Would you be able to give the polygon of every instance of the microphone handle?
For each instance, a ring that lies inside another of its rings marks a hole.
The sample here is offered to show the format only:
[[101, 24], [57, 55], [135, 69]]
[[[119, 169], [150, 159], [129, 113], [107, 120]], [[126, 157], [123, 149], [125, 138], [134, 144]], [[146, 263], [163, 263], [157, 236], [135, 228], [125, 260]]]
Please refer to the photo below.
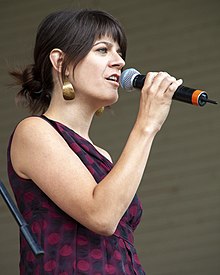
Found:
[[[212, 101], [208, 100], [208, 96], [206, 92], [200, 90], [187, 87], [180, 85], [175, 92], [172, 99], [184, 102], [198, 106], [203, 106], [208, 102], [212, 103], [217, 104], [217, 102], [210, 102]], [[146, 77], [147, 76], [138, 74], [138, 75], [135, 76], [133, 80], [133, 87], [141, 89], [143, 86]]]
[[192, 104], [198, 106], [203, 106], [206, 104], [208, 97], [207, 93], [204, 91], [199, 90], [183, 86], [184, 85], [180, 85], [175, 92], [173, 96], [173, 99], [176, 100], [181, 101]]

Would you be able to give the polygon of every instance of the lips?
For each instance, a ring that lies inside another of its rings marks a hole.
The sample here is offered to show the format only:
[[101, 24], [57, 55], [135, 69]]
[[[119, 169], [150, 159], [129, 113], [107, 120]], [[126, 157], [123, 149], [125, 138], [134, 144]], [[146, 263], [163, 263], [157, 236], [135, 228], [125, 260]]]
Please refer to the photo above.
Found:
[[115, 74], [114, 74], [110, 75], [110, 76], [105, 79], [111, 81], [118, 83], [119, 83], [119, 75]]

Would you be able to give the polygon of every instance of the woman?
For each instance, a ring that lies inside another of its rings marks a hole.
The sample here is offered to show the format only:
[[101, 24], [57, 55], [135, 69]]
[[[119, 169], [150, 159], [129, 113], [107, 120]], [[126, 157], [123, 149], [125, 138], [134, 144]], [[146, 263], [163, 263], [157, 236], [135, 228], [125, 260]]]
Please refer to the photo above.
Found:
[[120, 73], [125, 64], [126, 46], [126, 37], [120, 24], [110, 15], [101, 11], [88, 10], [64, 11], [54, 13], [45, 18], [38, 29], [34, 53], [34, 63], [21, 72], [15, 71], [11, 73], [23, 87], [17, 95], [33, 113], [39, 112], [43, 115], [28, 117], [18, 124], [11, 138], [8, 153], [8, 165], [9, 177], [19, 208], [37, 240], [46, 253], [42, 258], [35, 258], [25, 240], [21, 237], [21, 245], [20, 274], [145, 274], [133, 245], [133, 233], [140, 220], [142, 209], [136, 192], [144, 172], [154, 137], [160, 129], [168, 114], [173, 93], [182, 82], [164, 72], [148, 72], [140, 98], [140, 105], [136, 120], [123, 151], [117, 162], [113, 165], [110, 155], [103, 149], [94, 145], [89, 136], [89, 130], [94, 114], [117, 101]]

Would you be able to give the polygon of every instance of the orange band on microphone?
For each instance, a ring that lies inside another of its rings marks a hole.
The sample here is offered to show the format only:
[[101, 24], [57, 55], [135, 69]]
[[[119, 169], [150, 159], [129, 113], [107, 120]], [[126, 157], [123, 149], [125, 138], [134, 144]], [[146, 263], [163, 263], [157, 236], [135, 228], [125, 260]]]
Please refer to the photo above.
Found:
[[203, 92], [200, 90], [195, 90], [192, 95], [192, 104], [195, 105], [199, 105], [198, 102], [199, 95]]

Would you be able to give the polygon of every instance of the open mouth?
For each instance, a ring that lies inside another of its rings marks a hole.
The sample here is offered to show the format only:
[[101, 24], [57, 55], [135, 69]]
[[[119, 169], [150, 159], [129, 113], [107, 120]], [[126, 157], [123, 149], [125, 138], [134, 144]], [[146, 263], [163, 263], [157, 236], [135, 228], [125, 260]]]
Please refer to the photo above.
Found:
[[110, 77], [106, 78], [107, 80], [112, 81], [118, 83], [119, 83], [119, 76], [117, 75], [111, 75]]

